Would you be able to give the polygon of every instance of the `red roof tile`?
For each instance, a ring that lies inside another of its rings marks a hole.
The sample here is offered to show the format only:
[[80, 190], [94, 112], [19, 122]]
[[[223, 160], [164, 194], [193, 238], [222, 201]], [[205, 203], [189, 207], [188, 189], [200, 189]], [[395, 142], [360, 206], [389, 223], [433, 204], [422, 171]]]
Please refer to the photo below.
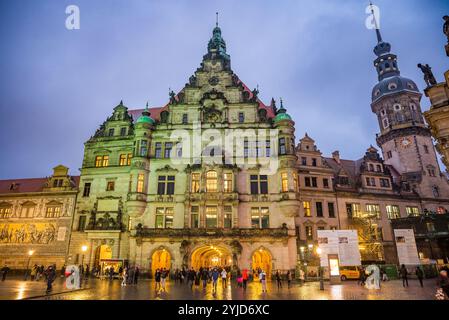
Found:
[[[0, 194], [8, 194], [25, 193], [38, 192], [42, 192], [46, 182], [48, 181], [48, 177], [42, 178], [34, 178], [18, 179], [14, 179], [0, 180]], [[80, 178], [79, 176], [71, 176], [72, 179], [76, 187], [78, 187]], [[14, 182], [17, 186], [14, 190], [10, 190], [11, 186]]]

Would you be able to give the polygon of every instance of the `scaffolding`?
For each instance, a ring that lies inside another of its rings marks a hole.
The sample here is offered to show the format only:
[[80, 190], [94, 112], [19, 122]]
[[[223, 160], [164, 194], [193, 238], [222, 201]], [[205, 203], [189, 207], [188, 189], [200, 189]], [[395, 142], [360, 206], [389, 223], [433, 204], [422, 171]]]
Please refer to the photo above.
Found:
[[384, 252], [382, 243], [382, 239], [381, 235], [379, 231], [377, 222], [378, 218], [376, 214], [364, 212], [362, 212], [355, 215], [349, 217], [349, 229], [357, 230], [358, 234], [360, 252], [362, 261], [384, 261]]

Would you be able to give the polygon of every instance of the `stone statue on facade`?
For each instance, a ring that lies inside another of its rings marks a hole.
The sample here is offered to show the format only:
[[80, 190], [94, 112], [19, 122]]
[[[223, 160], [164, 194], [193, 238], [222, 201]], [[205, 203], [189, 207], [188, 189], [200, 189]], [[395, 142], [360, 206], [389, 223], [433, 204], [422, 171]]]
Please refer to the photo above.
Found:
[[447, 56], [449, 56], [449, 16], [447, 15], [446, 14], [443, 18], [443, 20], [446, 22], [443, 25], [443, 32], [446, 36], [447, 38], [447, 42], [448, 42], [445, 46]]
[[446, 35], [448, 42], [449, 45], [449, 16], [447, 15], [446, 14], [443, 18], [443, 19], [445, 22], [443, 26], [443, 33]]
[[420, 68], [424, 75], [424, 79], [428, 87], [432, 86], [437, 84], [437, 83], [432, 71], [431, 72], [431, 67], [427, 64], [424, 65], [419, 63], [417, 66]]

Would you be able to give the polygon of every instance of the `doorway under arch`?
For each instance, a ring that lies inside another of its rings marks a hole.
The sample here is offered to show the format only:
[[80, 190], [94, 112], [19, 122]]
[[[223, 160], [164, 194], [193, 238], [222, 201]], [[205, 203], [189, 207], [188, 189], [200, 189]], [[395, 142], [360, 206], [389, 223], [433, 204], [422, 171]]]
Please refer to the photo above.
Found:
[[258, 250], [254, 251], [254, 252], [251, 258], [252, 260], [252, 268], [255, 273], [258, 274], [260, 270], [261, 270], [265, 271], [267, 278], [267, 279], [271, 279], [272, 269], [272, 258], [271, 254], [268, 250], [263, 248], [259, 248]]
[[232, 254], [230, 250], [225, 247], [220, 245], [216, 246], [212, 245], [205, 245], [197, 248], [192, 252], [191, 257], [191, 267], [198, 271], [201, 267], [205, 268], [218, 267], [232, 267], [233, 262], [232, 258]]
[[107, 245], [101, 245], [97, 247], [95, 253], [94, 266], [100, 266], [101, 261], [104, 260], [112, 259], [112, 248]]
[[165, 268], [166, 270], [170, 270], [171, 262], [171, 256], [168, 250], [166, 249], [161, 249], [154, 251], [154, 252], [151, 257], [151, 265], [152, 275], [154, 276], [156, 270]]

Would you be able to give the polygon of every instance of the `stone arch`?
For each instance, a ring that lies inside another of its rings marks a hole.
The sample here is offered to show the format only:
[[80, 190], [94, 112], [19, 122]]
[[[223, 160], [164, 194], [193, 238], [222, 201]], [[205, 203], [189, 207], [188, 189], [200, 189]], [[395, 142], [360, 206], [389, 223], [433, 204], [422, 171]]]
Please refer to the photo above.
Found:
[[154, 276], [155, 270], [158, 268], [163, 268], [165, 267], [168, 271], [173, 266], [176, 260], [173, 251], [169, 247], [162, 245], [153, 248], [149, 253], [149, 262], [148, 266], [150, 273], [150, 277]]
[[227, 244], [221, 243], [216, 244], [210, 243], [202, 243], [194, 246], [190, 252], [190, 266], [197, 270], [201, 267], [211, 267], [215, 266], [226, 267], [231, 267], [235, 264], [232, 247], [228, 246]]
[[267, 279], [271, 279], [271, 276], [273, 271], [273, 267], [275, 259], [271, 251], [267, 248], [261, 245], [256, 249], [251, 252], [250, 259], [251, 272], [258, 273], [258, 269], [264, 270], [267, 276]]

